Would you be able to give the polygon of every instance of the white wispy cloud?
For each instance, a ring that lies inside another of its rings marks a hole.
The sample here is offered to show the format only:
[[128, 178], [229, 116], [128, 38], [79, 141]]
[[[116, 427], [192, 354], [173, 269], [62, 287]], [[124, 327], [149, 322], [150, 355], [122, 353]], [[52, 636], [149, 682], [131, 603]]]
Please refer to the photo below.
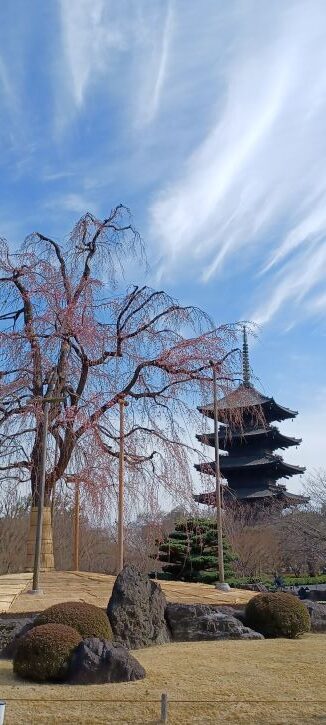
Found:
[[165, 80], [171, 37], [173, 30], [173, 9], [172, 0], [165, 5], [150, 5], [142, 0], [138, 3], [131, 3], [127, 0], [123, 0], [118, 4], [108, 0], [61, 0], [61, 41], [64, 53], [63, 62], [65, 79], [70, 89], [75, 106], [80, 109], [83, 105], [88, 88], [102, 79], [102, 97], [116, 95], [117, 99], [123, 92], [125, 111], [134, 117], [135, 126], [147, 125], [153, 120], [159, 107], [161, 95]]
[[61, 9], [62, 43], [65, 56], [66, 69], [70, 77], [70, 86], [75, 104], [80, 107], [83, 103], [87, 86], [96, 79], [98, 73], [103, 73], [107, 67], [107, 58], [108, 50], [112, 48], [120, 48], [122, 44], [122, 37], [116, 25], [110, 23], [110, 12], [112, 12], [112, 0], [61, 0], [60, 5]]
[[174, 14], [172, 2], [169, 2], [166, 6], [165, 18], [160, 17], [152, 18], [150, 23], [148, 23], [146, 42], [144, 48], [143, 61], [140, 68], [141, 82], [138, 90], [139, 96], [137, 122], [139, 126], [146, 125], [153, 121], [160, 105], [161, 96], [165, 81], [173, 30]]
[[241, 258], [247, 268], [261, 269], [264, 275], [260, 282], [253, 278], [253, 284], [259, 292], [248, 311], [260, 322], [268, 322], [288, 302], [309, 302], [310, 296], [322, 282], [322, 266], [325, 262], [326, 214], [325, 210], [326, 174], [326, 137], [324, 131], [326, 108], [326, 18], [324, 2], [297, 0], [286, 4], [238, 3], [236, 15], [224, 7], [222, 16], [228, 15], [232, 39], [231, 45], [227, 35], [218, 39], [215, 51], [211, 48], [211, 63], [217, 65], [222, 60], [223, 71], [219, 84], [212, 86], [211, 123], [202, 141], [191, 153], [179, 171], [172, 169], [170, 180], [162, 185], [151, 206], [151, 233], [161, 253], [160, 273], [165, 277], [181, 267], [189, 272], [190, 265], [196, 269], [197, 276], [205, 282]]
[[[312, 309], [310, 300], [306, 308], [305, 303], [308, 295], [321, 283], [325, 283], [326, 257], [326, 245], [324, 241], [320, 244], [316, 243], [309, 245], [307, 241], [303, 252], [297, 255], [295, 261], [291, 259], [284, 264], [274, 276], [266, 281], [260, 295], [261, 301], [252, 315], [257, 323], [262, 325], [266, 323], [279, 312], [285, 303], [292, 301], [295, 311], [297, 320], [300, 321]], [[325, 295], [320, 295], [319, 300], [319, 308], [325, 300]]]

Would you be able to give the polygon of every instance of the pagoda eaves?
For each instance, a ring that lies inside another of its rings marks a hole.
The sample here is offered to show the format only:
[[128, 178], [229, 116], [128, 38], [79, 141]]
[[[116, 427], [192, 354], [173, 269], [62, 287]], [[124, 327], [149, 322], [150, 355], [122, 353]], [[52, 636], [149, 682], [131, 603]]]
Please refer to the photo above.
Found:
[[[224, 474], [230, 483], [230, 477], [235, 472], [238, 477], [238, 486], [241, 487], [241, 477], [247, 476], [249, 470], [256, 473], [270, 474], [276, 479], [285, 477], [287, 478], [296, 475], [304, 473], [305, 468], [284, 462], [281, 456], [267, 455], [260, 458], [243, 456], [236, 457], [226, 456], [220, 457], [220, 470], [222, 475]], [[204, 473], [215, 475], [215, 462], [195, 464], [196, 469]]]
[[[281, 486], [280, 484], [276, 484], [276, 486], [272, 488], [257, 490], [256, 488], [239, 490], [235, 493], [228, 487], [223, 487], [223, 498], [226, 503], [237, 500], [244, 504], [251, 504], [269, 505], [277, 502], [283, 508], [287, 508], [292, 506], [303, 505], [309, 501], [309, 497], [299, 494], [294, 494], [287, 491], [285, 486]], [[211, 506], [216, 506], [216, 493], [214, 491], [207, 493], [194, 494], [194, 500], [198, 503]]]
[[[219, 437], [220, 448], [226, 450], [229, 448], [232, 453], [233, 444], [237, 445], [239, 441], [244, 442], [246, 447], [254, 446], [258, 443], [262, 446], [266, 445], [274, 450], [279, 449], [284, 449], [288, 447], [301, 445], [302, 439], [286, 436], [280, 432], [276, 426], [269, 426], [265, 427], [258, 427], [248, 431], [236, 430], [230, 433], [228, 427], [220, 428]], [[203, 444], [214, 447], [214, 433], [205, 433], [196, 435], [197, 440]]]

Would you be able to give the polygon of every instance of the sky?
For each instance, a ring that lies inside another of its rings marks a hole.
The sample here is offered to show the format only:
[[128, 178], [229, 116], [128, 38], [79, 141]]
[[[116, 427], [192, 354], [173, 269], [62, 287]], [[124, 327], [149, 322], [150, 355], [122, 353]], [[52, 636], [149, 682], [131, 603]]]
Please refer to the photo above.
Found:
[[[304, 439], [300, 448], [286, 452], [286, 459], [311, 468], [325, 466], [326, 400], [325, 350], [326, 275], [326, 0], [166, 0], [2, 0], [0, 14], [0, 234], [16, 246], [34, 229], [60, 239], [86, 210], [103, 216], [120, 201], [131, 208], [135, 224], [145, 241], [151, 268], [148, 284], [162, 287], [185, 303], [195, 303], [209, 312], [217, 323], [249, 319], [259, 324], [257, 340], [251, 342], [251, 364], [261, 389], [282, 404], [300, 412], [296, 420], [281, 427]], [[289, 487], [297, 491], [302, 483], [293, 479]]]

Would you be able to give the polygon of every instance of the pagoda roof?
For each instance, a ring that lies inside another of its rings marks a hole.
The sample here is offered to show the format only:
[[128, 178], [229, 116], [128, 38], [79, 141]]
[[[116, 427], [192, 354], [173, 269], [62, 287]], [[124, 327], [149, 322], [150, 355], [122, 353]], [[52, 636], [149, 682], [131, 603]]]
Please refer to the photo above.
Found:
[[[288, 477], [294, 475], [304, 473], [305, 467], [297, 466], [284, 462], [281, 456], [277, 456], [270, 454], [265, 454], [259, 457], [257, 456], [220, 456], [220, 469], [227, 477], [228, 472], [237, 471], [243, 473], [250, 471], [255, 471], [259, 470], [263, 472], [269, 471], [277, 473], [279, 477]], [[213, 475], [215, 471], [215, 462], [208, 462], [210, 463], [195, 464], [196, 469], [204, 473]]]
[[[240, 440], [245, 446], [246, 440], [262, 439], [264, 438], [268, 440], [271, 438], [279, 443], [279, 448], [285, 448], [298, 445], [303, 441], [299, 439], [282, 434], [276, 426], [266, 427], [261, 426], [247, 430], [232, 430], [231, 435], [228, 427], [219, 429], [219, 441], [223, 444], [223, 448], [227, 448], [227, 443], [231, 448], [233, 443], [238, 443]], [[215, 440], [214, 433], [206, 433], [196, 435], [197, 439], [202, 443], [207, 445], [214, 446], [215, 444]]]
[[[235, 500], [254, 502], [256, 500], [279, 500], [289, 505], [295, 505], [307, 503], [309, 501], [309, 497], [299, 494], [295, 494], [287, 491], [285, 486], [276, 485], [271, 488], [267, 488], [261, 489], [257, 488], [248, 488], [236, 490], [231, 490], [227, 487], [223, 488], [223, 493], [224, 497], [231, 497], [232, 495]], [[215, 491], [211, 491], [194, 495], [194, 500], [205, 505], [216, 505], [216, 495]]]
[[[246, 385], [242, 383], [237, 389], [231, 392], [217, 401], [218, 414], [218, 418], [227, 420], [228, 416], [225, 413], [255, 408], [262, 408], [265, 418], [270, 420], [281, 421], [287, 419], [296, 417], [297, 412], [280, 405], [271, 397], [265, 396], [251, 385]], [[214, 418], [214, 403], [198, 407], [199, 412], [208, 417]]]

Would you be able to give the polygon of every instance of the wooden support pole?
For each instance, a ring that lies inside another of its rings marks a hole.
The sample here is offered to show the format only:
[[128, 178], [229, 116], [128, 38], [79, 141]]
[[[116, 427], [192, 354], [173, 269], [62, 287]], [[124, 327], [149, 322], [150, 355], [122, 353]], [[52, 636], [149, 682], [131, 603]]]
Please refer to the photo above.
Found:
[[218, 549], [218, 580], [216, 584], [216, 588], [226, 591], [230, 590], [229, 584], [225, 583], [224, 572], [223, 532], [222, 511], [221, 479], [220, 472], [219, 447], [218, 420], [217, 384], [216, 375], [216, 368], [214, 362], [210, 361], [213, 372], [213, 388], [214, 410], [214, 433], [215, 455], [215, 470], [216, 492], [216, 517], [217, 527]]
[[75, 483], [75, 488], [74, 514], [74, 540], [73, 545], [73, 571], [79, 571], [79, 544], [80, 522], [80, 492], [79, 483]]
[[161, 698], [161, 723], [168, 723], [168, 697], [167, 693], [162, 693]]
[[119, 448], [119, 480], [118, 503], [118, 536], [117, 559], [117, 575], [122, 571], [124, 564], [124, 409], [128, 404], [122, 397], [119, 400], [120, 435]]

